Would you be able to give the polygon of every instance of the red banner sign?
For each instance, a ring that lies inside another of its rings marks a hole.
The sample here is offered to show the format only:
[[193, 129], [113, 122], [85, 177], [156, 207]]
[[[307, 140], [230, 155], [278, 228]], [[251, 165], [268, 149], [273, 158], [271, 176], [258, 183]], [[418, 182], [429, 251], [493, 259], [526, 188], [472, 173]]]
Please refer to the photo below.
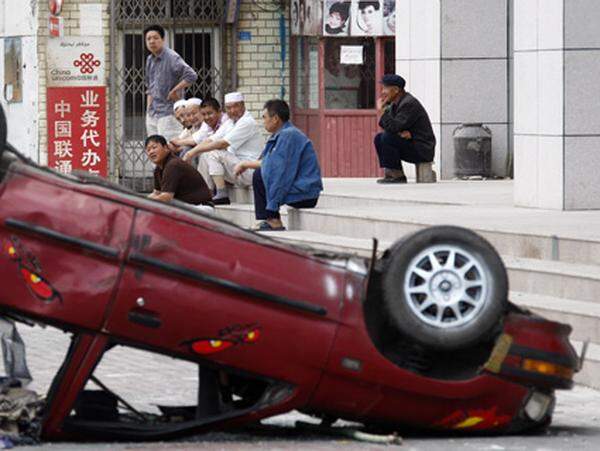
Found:
[[105, 177], [107, 173], [106, 104], [106, 89], [103, 85], [96, 87], [71, 87], [47, 88], [48, 146], [48, 166], [64, 174], [69, 174], [74, 170], [81, 170]]

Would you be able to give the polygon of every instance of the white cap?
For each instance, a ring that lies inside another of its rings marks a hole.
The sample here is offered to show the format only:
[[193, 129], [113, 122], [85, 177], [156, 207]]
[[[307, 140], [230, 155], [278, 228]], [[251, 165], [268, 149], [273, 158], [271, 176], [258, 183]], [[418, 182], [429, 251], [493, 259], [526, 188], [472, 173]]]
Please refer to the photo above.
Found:
[[191, 98], [186, 101], [186, 106], [193, 106], [191, 105], [200, 106], [202, 103], [202, 99], [198, 98]]
[[177, 111], [179, 108], [184, 107], [187, 105], [187, 101], [182, 99], [175, 102], [173, 107], [173, 111]]
[[238, 92], [232, 92], [225, 95], [224, 102], [226, 104], [231, 103], [242, 102], [244, 101], [244, 97], [242, 93]]

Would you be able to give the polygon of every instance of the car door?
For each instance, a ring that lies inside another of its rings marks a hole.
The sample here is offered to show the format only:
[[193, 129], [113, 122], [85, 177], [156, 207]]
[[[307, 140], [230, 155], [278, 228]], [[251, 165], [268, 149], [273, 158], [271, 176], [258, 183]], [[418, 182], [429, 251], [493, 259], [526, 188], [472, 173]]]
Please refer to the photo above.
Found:
[[338, 314], [343, 295], [344, 271], [304, 255], [259, 243], [254, 235], [227, 224], [198, 215], [174, 218], [175, 214], [138, 211], [135, 219], [132, 247], [107, 328], [112, 335], [169, 353], [202, 358], [275, 377], [287, 377], [292, 373], [316, 376], [326, 359], [337, 326]]
[[0, 293], [0, 303], [3, 307], [58, 325], [67, 324], [71, 327], [99, 330], [107, 307], [116, 286], [128, 241], [133, 218], [133, 208], [96, 195], [103, 189], [88, 186], [31, 166], [15, 163], [0, 185], [0, 277], [3, 287]]

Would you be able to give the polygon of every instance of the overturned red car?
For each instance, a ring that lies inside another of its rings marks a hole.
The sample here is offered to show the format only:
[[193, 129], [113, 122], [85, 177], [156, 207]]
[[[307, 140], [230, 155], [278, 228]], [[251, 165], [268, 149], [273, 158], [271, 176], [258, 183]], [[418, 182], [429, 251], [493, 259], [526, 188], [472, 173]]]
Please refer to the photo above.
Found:
[[[0, 276], [0, 311], [4, 318], [53, 326], [72, 333], [70, 350], [47, 395], [41, 435], [46, 439], [91, 439], [155, 440], [243, 425], [295, 409], [329, 420], [339, 418], [390, 428], [510, 433], [549, 425], [554, 407], [554, 390], [570, 388], [581, 361], [568, 341], [571, 327], [544, 319], [507, 302], [508, 284], [505, 268], [491, 245], [469, 230], [449, 226], [429, 228], [402, 239], [378, 257], [375, 240], [372, 259], [291, 247], [204, 214], [182, 204], [163, 205], [90, 175], [64, 176], [30, 162], [6, 142], [4, 118], [0, 117]], [[176, 422], [169, 408], [163, 408], [164, 420], [122, 414], [127, 404], [113, 393], [95, 394], [83, 389], [106, 352], [121, 344], [198, 363], [198, 405], [178, 408]]]

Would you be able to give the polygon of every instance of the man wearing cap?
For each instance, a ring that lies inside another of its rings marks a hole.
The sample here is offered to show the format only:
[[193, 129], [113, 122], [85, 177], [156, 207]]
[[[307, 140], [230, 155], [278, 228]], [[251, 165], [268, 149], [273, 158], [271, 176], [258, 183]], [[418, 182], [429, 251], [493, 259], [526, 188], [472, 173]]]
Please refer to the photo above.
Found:
[[173, 110], [174, 115], [176, 119], [184, 128], [188, 127], [186, 119], [186, 101], [182, 99], [174, 103]]
[[184, 90], [197, 80], [197, 74], [175, 51], [167, 47], [164, 42], [165, 32], [164, 28], [159, 25], [151, 25], [144, 30], [144, 37], [146, 46], [150, 53], [146, 61], [145, 78], [147, 101], [146, 130], [148, 135], [159, 134], [170, 140], [178, 136], [181, 131], [181, 126], [172, 114], [174, 102], [183, 98]]
[[405, 81], [400, 75], [388, 74], [381, 79], [382, 87], [381, 95], [378, 101], [378, 109], [382, 114], [378, 125], [385, 130], [375, 136], [374, 142], [380, 165], [385, 171], [384, 178], [378, 179], [377, 183], [406, 183], [407, 180], [402, 167], [402, 160], [415, 164], [433, 161], [436, 141], [427, 112], [418, 100], [405, 90]]
[[198, 98], [191, 98], [185, 101], [185, 108], [183, 108], [184, 122], [184, 130], [180, 133], [178, 137], [169, 141], [169, 146], [171, 150], [177, 153], [182, 157], [184, 152], [190, 149], [194, 144], [187, 144], [193, 134], [200, 129], [203, 123], [203, 117], [201, 111], [202, 100]]
[[245, 108], [244, 97], [240, 92], [233, 92], [225, 95], [225, 107], [227, 115], [231, 121], [231, 126], [221, 126], [214, 134], [198, 145], [184, 156], [184, 161], [190, 161], [197, 154], [208, 153], [205, 157], [209, 175], [213, 182], [216, 190], [212, 203], [219, 204], [229, 204], [225, 183], [226, 182], [245, 187], [252, 185], [253, 170], [246, 171], [242, 176], [236, 177], [234, 169], [239, 162], [257, 160], [262, 150], [264, 142], [262, 135], [254, 118]]
[[222, 113], [220, 104], [215, 98], [208, 98], [200, 103], [200, 112], [202, 120], [199, 127], [197, 127], [190, 133], [183, 134], [178, 138], [171, 142], [177, 147], [188, 147], [192, 148], [201, 143], [211, 136], [223, 125], [233, 125], [226, 114]]

